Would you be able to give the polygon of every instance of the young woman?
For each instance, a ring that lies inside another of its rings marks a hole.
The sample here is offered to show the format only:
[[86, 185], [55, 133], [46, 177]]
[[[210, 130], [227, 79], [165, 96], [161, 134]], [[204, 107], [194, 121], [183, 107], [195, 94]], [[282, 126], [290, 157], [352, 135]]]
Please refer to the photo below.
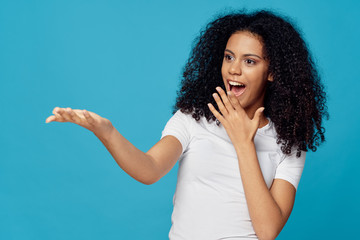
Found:
[[208, 24], [198, 39], [184, 70], [182, 84], [175, 106], [175, 114], [166, 125], [160, 140], [146, 153], [139, 150], [123, 137], [113, 126], [110, 121], [92, 112], [67, 108], [56, 108], [46, 122], [72, 122], [90, 130], [100, 139], [122, 169], [135, 179], [145, 184], [151, 184], [159, 180], [179, 161], [179, 170], [172, 217], [172, 225], [169, 235], [171, 240], [184, 239], [273, 239], [278, 235], [285, 224], [292, 210], [296, 191], [302, 172], [305, 160], [305, 152], [309, 150], [316, 151], [316, 147], [324, 140], [323, 117], [327, 116], [324, 91], [310, 55], [304, 42], [299, 34], [290, 23], [283, 18], [266, 11], [260, 11], [249, 14], [237, 13], [223, 16]]

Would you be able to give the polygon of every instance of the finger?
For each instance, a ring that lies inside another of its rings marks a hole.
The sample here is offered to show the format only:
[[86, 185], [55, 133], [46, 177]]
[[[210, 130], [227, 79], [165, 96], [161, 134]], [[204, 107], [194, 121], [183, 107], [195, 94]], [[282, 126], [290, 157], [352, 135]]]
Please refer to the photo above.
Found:
[[61, 116], [64, 120], [68, 122], [72, 122], [72, 120], [70, 116], [66, 110], [65, 108], [60, 108], [54, 113], [56, 113]]
[[259, 126], [260, 122], [260, 120], [262, 113], [263, 112], [265, 108], [263, 107], [261, 107], [257, 109], [252, 120], [255, 121], [256, 125]]
[[95, 121], [94, 119], [88, 111], [84, 109], [83, 111], [82, 111], [85, 118], [89, 124], [94, 125]]
[[234, 108], [228, 98], [228, 97], [225, 92], [221, 87], [216, 87], [216, 89], [220, 95], [223, 102], [226, 108], [229, 112], [233, 110], [234, 110]]
[[208, 103], [208, 106], [210, 110], [217, 119], [224, 125], [225, 121], [225, 119], [215, 108], [211, 103]]
[[69, 116], [72, 120], [72, 122], [77, 123], [75, 124], [80, 124], [82, 123], [82, 119], [75, 113], [77, 112], [74, 112], [71, 108], [67, 108], [66, 110]]
[[226, 115], [228, 114], [228, 111], [224, 105], [220, 97], [217, 93], [214, 93], [213, 96], [216, 103], [221, 113], [221, 114]]
[[55, 107], [52, 112], [54, 114], [55, 116], [55, 114], [60, 108], [59, 107]]
[[60, 111], [61, 109], [59, 107], [55, 107], [53, 111], [53, 113], [55, 117], [54, 121], [61, 122], [66, 122], [66, 120], [61, 116]]
[[229, 100], [234, 108], [235, 110], [240, 111], [245, 113], [245, 111], [241, 105], [240, 101], [238, 100], [234, 94], [230, 91], [227, 92], [227, 93]]
[[55, 121], [56, 117], [53, 115], [51, 116], [50, 116], [46, 119], [45, 123], [51, 123], [49, 122]]

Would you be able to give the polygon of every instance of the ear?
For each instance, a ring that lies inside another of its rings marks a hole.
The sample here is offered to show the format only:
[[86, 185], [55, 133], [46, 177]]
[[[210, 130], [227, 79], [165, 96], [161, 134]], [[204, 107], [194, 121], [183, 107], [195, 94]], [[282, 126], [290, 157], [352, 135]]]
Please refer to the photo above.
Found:
[[274, 81], [273, 76], [272, 72], [271, 74], [270, 72], [268, 75], [268, 81], [273, 82]]

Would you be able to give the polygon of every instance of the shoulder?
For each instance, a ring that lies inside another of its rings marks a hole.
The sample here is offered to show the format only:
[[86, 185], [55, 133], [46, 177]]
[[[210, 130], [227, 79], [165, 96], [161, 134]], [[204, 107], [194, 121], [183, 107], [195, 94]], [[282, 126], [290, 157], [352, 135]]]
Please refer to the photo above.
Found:
[[191, 114], [187, 114], [182, 112], [179, 110], [175, 112], [175, 113], [168, 121], [163, 129], [161, 139], [169, 135], [173, 136], [179, 140], [182, 146], [183, 151], [185, 150], [190, 141], [192, 137], [193, 128], [194, 122], [195, 121], [192, 117]]
[[199, 127], [202, 128], [209, 130], [213, 129], [214, 127], [218, 127], [216, 123], [217, 122], [212, 120], [208, 121], [203, 115], [199, 120], [197, 120], [193, 117], [193, 113], [190, 113], [182, 112], [179, 108], [170, 119], [169, 121], [176, 121], [183, 122], [194, 127], [199, 128]]
[[170, 119], [170, 120], [172, 119], [182, 121], [187, 121], [189, 122], [194, 120], [195, 122], [195, 119], [193, 118], [191, 113], [188, 113], [182, 112], [180, 109], [176, 111]]

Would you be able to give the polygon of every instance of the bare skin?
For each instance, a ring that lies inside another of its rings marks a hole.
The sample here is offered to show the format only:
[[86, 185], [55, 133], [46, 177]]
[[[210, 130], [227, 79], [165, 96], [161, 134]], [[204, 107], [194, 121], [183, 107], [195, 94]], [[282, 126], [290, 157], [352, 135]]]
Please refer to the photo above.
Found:
[[71, 122], [83, 127], [91, 131], [95, 134], [108, 150], [114, 159], [121, 168], [132, 177], [138, 181], [145, 184], [153, 184], [170, 171], [175, 164], [181, 153], [182, 147], [179, 141], [174, 136], [166, 136], [153, 146], [149, 151], [145, 153], [139, 150], [119, 133], [108, 119], [102, 117], [95, 113], [85, 110], [55, 107], [53, 111], [54, 115], [50, 116], [46, 119], [46, 123], [55, 122]]
[[[275, 239], [285, 224], [291, 212], [294, 203], [295, 195], [295, 189], [289, 182], [279, 179], [275, 179], [270, 190], [268, 190], [262, 175], [257, 158], [253, 139], [259, 126], [263, 108], [259, 108], [252, 119], [250, 119], [236, 98], [229, 92], [227, 97], [223, 89], [217, 88], [222, 99], [216, 94], [215, 99], [222, 113], [222, 115], [209, 103], [209, 107], [213, 113], [225, 127], [235, 147], [238, 158], [242, 180], [250, 214], [255, 231], [259, 239]], [[140, 182], [148, 185], [156, 182], [169, 172], [175, 164], [181, 153], [182, 149], [181, 143], [174, 136], [166, 136], [154, 145], [149, 151], [145, 153], [139, 150], [121, 135], [113, 126], [110, 121], [90, 111], [84, 110], [57, 107], [53, 111], [54, 115], [50, 116], [46, 119], [46, 123], [55, 122], [71, 122], [83, 127], [93, 132], [106, 147], [120, 167], [133, 178]]]
[[212, 104], [208, 104], [210, 109], [226, 130], [235, 148], [237, 154], [240, 172], [249, 211], [254, 229], [259, 239], [275, 239], [282, 229], [291, 213], [295, 198], [296, 191], [292, 184], [284, 180], [278, 179], [274, 180], [270, 190], [267, 187], [260, 168], [253, 139], [260, 124], [260, 120], [262, 116], [263, 107], [257, 109], [252, 120], [247, 114], [236, 97], [229, 91], [227, 95], [219, 86], [217, 90], [220, 95], [214, 93], [214, 98], [217, 104], [221, 114], [216, 110]]
[[[222, 76], [227, 93], [219, 87], [216, 88], [217, 93], [212, 94], [215, 100], [219, 110], [218, 112], [212, 104], [208, 104], [210, 110], [225, 128], [235, 148], [237, 154], [240, 172], [249, 211], [254, 229], [259, 239], [275, 239], [282, 229], [290, 216], [294, 203], [296, 190], [292, 184], [284, 180], [278, 179], [274, 179], [273, 183], [269, 191], [267, 187], [261, 171], [254, 143], [254, 137], [258, 128], [266, 125], [268, 121], [262, 113], [264, 109], [264, 97], [266, 89], [266, 83], [273, 80], [272, 76], [268, 72], [268, 63], [264, 55], [263, 45], [260, 38], [248, 32], [236, 32], [229, 39], [225, 49], [222, 70]], [[245, 85], [244, 91], [237, 91], [230, 87], [232, 82], [240, 83]]]
[[[227, 93], [218, 86], [217, 92], [213, 95], [219, 109], [218, 112], [213, 105], [209, 104], [209, 108], [226, 130], [236, 150], [243, 185], [250, 215], [256, 235], [262, 240], [275, 239], [285, 224], [292, 210], [296, 191], [293, 185], [284, 180], [278, 179], [274, 180], [270, 190], [266, 186], [259, 164], [254, 143], [254, 137], [258, 128], [266, 125], [269, 121], [262, 115], [266, 81], [272, 81], [272, 76], [267, 73], [268, 64], [263, 54], [262, 44], [260, 40], [247, 32], [238, 32], [231, 36], [226, 47], [222, 70], [222, 74]], [[52, 115], [46, 119], [46, 123], [55, 122], [72, 122], [93, 132], [105, 146], [122, 169], [136, 180], [145, 184], [151, 184], [157, 181], [172, 169], [180, 156], [182, 151], [181, 143], [173, 136], [166, 136], [158, 142], [146, 153], [139, 150], [121, 135], [113, 126], [109, 120], [89, 111], [76, 109], [55, 107]], [[230, 91], [229, 80], [246, 84], [245, 92], [237, 96]]]

